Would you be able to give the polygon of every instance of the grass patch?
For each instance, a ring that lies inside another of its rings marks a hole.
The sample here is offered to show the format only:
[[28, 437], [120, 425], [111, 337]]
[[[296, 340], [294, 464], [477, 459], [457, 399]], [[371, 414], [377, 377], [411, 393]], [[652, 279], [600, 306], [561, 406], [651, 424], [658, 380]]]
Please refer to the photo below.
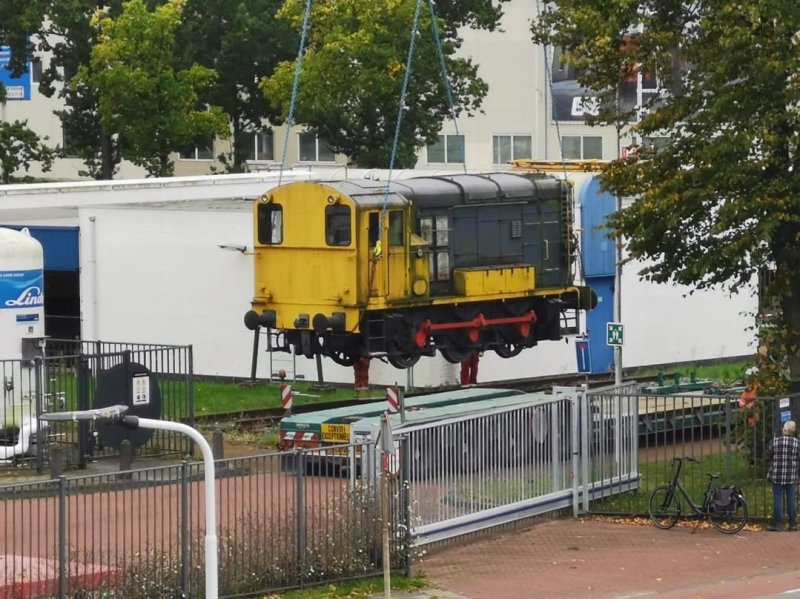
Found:
[[[382, 578], [372, 578], [363, 580], [343, 583], [335, 585], [328, 585], [301, 590], [291, 591], [281, 595], [270, 596], [265, 599], [338, 599], [342, 598], [353, 599], [364, 599], [383, 592], [384, 587]], [[391, 581], [392, 590], [418, 590], [427, 586], [424, 576], [420, 575], [410, 578], [393, 575]]]
[[[248, 384], [236, 384], [201, 380], [194, 383], [195, 415], [203, 415], [281, 407], [280, 383]], [[293, 403], [297, 405], [354, 399], [354, 392], [350, 387], [333, 387], [323, 390], [314, 389], [314, 383], [304, 382], [292, 383]], [[374, 395], [381, 395], [376, 389]]]
[[751, 360], [737, 362], [728, 362], [716, 364], [705, 364], [701, 365], [683, 364], [670, 368], [655, 369], [647, 368], [626, 373], [626, 377], [633, 377], [655, 376], [662, 372], [665, 376], [678, 373], [682, 379], [688, 379], [694, 374], [698, 380], [709, 380], [723, 384], [729, 384], [743, 380], [745, 371], [755, 363]]

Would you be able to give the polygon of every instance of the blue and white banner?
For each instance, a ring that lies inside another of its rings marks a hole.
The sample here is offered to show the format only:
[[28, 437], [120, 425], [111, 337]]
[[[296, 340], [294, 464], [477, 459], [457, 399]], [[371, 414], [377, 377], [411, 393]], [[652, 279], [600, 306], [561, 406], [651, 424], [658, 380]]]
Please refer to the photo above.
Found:
[[8, 69], [8, 65], [11, 57], [11, 51], [9, 46], [0, 46], [0, 80], [6, 88], [6, 100], [21, 100], [26, 101], [31, 99], [31, 66], [29, 62], [27, 71], [18, 77], [13, 77]]
[[44, 306], [43, 281], [43, 271], [38, 269], [32, 270], [0, 271], [0, 309], [29, 309]]

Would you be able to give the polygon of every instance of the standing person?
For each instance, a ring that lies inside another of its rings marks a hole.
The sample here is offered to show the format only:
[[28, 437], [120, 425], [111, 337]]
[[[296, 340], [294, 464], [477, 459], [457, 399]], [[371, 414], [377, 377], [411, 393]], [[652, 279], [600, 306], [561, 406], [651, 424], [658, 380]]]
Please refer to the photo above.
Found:
[[781, 436], [773, 438], [767, 445], [766, 456], [770, 463], [768, 478], [772, 483], [773, 491], [773, 522], [766, 530], [773, 531], [783, 531], [783, 505], [785, 497], [789, 522], [789, 531], [797, 531], [797, 492], [798, 470], [800, 466], [800, 442], [795, 436], [796, 426], [795, 422], [790, 420], [784, 423]]

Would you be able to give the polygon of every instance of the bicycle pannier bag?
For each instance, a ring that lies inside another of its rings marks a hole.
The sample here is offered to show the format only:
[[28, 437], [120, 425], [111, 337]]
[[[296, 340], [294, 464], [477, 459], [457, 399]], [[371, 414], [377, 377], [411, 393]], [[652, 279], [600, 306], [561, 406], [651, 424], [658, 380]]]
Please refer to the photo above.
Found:
[[741, 492], [734, 486], [724, 486], [716, 491], [712, 504], [714, 511], [719, 512], [734, 512], [738, 506], [738, 499]]

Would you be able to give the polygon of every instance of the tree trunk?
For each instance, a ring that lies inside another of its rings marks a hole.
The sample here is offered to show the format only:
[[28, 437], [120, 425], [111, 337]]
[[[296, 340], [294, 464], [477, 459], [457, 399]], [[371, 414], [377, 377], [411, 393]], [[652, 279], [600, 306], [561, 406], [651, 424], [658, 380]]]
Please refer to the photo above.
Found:
[[115, 166], [113, 142], [111, 136], [106, 134], [101, 134], [101, 167], [100, 178], [104, 180], [109, 180], [113, 179]]
[[788, 340], [786, 350], [788, 354], [789, 378], [790, 394], [800, 394], [800, 278], [794, 276], [788, 286], [789, 288], [782, 298], [782, 311], [788, 334]]
[[789, 370], [789, 392], [798, 396], [792, 400], [794, 417], [799, 420], [797, 412], [800, 407], [800, 279], [797, 275], [798, 253], [797, 249], [800, 238], [800, 226], [791, 222], [784, 222], [777, 227], [772, 243], [776, 269], [776, 283], [781, 303], [782, 318], [786, 331], [786, 342], [785, 346]]

